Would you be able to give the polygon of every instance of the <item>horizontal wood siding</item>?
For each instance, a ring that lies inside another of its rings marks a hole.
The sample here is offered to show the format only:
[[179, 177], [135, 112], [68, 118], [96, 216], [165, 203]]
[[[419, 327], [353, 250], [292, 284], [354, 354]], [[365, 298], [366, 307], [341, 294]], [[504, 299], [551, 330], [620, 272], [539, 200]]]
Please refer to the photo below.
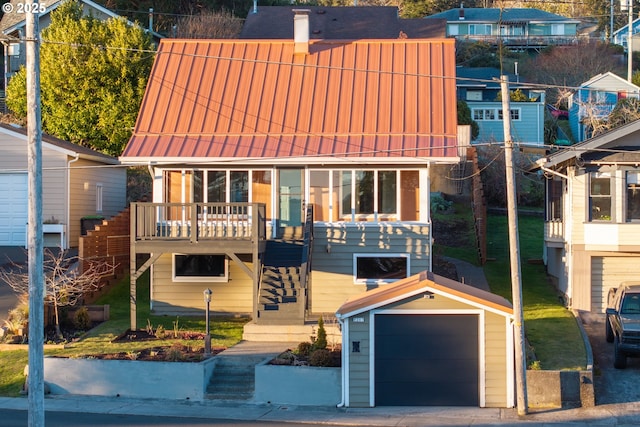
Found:
[[62, 224], [68, 224], [67, 211], [68, 192], [67, 187], [67, 155], [49, 149], [43, 148], [43, 152], [42, 165], [43, 169], [42, 173], [43, 205], [43, 222], [56, 221]]
[[429, 224], [407, 223], [355, 223], [323, 224], [315, 223], [314, 228], [314, 241], [312, 258], [311, 313], [335, 312], [346, 299], [372, 288], [362, 284], [354, 284], [353, 269], [353, 254], [380, 253], [378, 254], [406, 253], [410, 254], [410, 276], [429, 269], [430, 261], [429, 247], [430, 229]]
[[[251, 278], [233, 261], [229, 261], [229, 282], [172, 282], [172, 254], [165, 254], [153, 265], [152, 295], [153, 313], [163, 315], [190, 315], [202, 314], [205, 309], [203, 295], [203, 291], [208, 288], [212, 290], [212, 299], [210, 305], [211, 311], [218, 314], [246, 314], [251, 313], [253, 308], [252, 291], [253, 283]], [[253, 269], [252, 263], [247, 263], [248, 268]]]
[[[114, 216], [124, 209], [126, 205], [126, 169], [118, 167], [97, 167], [103, 164], [81, 159], [71, 164], [70, 177], [70, 215], [68, 227], [70, 247], [76, 247], [81, 233], [81, 218], [86, 216], [101, 215], [107, 218]], [[96, 187], [98, 183], [102, 184], [103, 209], [101, 213], [96, 210]]]
[[[349, 405], [353, 407], [369, 407], [370, 383], [370, 371], [371, 367], [369, 362], [371, 349], [371, 344], [369, 334], [370, 326], [370, 317], [368, 312], [354, 317], [364, 320], [363, 322], [354, 322], [353, 317], [348, 319], [349, 323], [349, 343], [345, 343], [345, 347], [342, 351], [349, 351], [349, 383], [348, 387], [349, 401]], [[357, 353], [352, 351], [352, 342], [359, 342], [360, 348], [360, 352]]]
[[640, 265], [640, 256], [593, 256], [591, 259], [591, 311], [597, 313], [603, 313], [606, 308], [609, 289], [617, 288], [622, 281], [638, 280], [638, 265]]
[[507, 371], [506, 367], [507, 357], [506, 324], [505, 317], [495, 314], [491, 312], [485, 311], [485, 335], [484, 339], [485, 347], [485, 407], [507, 407]]

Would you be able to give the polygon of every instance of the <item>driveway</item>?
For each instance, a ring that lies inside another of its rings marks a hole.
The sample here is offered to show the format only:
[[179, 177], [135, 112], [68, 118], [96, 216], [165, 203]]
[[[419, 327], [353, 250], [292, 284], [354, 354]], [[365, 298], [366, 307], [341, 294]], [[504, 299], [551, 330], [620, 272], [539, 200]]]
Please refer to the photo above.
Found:
[[613, 343], [607, 343], [605, 339], [605, 314], [581, 313], [582, 322], [592, 347], [594, 359], [594, 384], [596, 405], [640, 402], [640, 358], [627, 358], [627, 368], [621, 370], [613, 368]]

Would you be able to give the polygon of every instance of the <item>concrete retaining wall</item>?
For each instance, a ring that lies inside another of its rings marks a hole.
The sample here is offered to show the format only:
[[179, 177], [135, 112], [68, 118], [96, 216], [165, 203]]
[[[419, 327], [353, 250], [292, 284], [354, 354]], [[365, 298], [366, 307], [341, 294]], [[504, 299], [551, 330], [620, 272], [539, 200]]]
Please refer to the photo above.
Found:
[[262, 364], [255, 367], [255, 391], [254, 400], [259, 403], [301, 405], [334, 406], [341, 402], [341, 368], [310, 367], [302, 366], [283, 366]]
[[577, 371], [527, 370], [526, 376], [527, 386], [528, 403], [530, 408], [544, 408], [553, 407], [557, 408], [566, 407], [591, 407], [595, 406], [595, 400], [593, 382], [593, 375], [591, 370]]
[[49, 385], [52, 394], [70, 394], [142, 398], [204, 400], [206, 387], [215, 363], [215, 358], [196, 363], [186, 362], [163, 362], [89, 359], [75, 359], [44, 357], [44, 380]]

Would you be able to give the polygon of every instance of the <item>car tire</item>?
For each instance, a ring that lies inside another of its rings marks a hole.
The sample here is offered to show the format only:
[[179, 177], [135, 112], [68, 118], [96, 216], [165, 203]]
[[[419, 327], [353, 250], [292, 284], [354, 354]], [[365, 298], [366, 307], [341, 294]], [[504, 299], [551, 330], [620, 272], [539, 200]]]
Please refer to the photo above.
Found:
[[611, 343], [614, 341], [614, 336], [613, 332], [609, 318], [609, 316], [606, 316], [605, 323], [605, 332], [606, 342]]
[[618, 338], [616, 335], [614, 338], [614, 368], [619, 369], [624, 369], [626, 368], [627, 358], [624, 352], [619, 349], [619, 343]]

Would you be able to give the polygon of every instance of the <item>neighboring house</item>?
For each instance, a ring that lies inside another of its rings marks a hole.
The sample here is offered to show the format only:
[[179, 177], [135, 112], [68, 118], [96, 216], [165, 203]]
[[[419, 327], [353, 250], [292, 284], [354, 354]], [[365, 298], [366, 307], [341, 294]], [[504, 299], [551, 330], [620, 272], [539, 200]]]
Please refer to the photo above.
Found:
[[592, 136], [592, 127], [589, 120], [602, 120], [608, 117], [620, 99], [629, 98], [638, 98], [640, 94], [640, 87], [633, 84], [611, 72], [606, 72], [595, 76], [580, 85], [576, 92], [569, 99], [569, 120], [571, 131], [576, 142], [584, 141]]
[[467, 40], [485, 42], [496, 45], [500, 44], [512, 49], [538, 49], [551, 45], [562, 45], [575, 44], [577, 40], [577, 28], [581, 21], [533, 8], [510, 8], [506, 9], [494, 8], [466, 8], [460, 7], [428, 16], [424, 19], [444, 19], [447, 23], [446, 35], [461, 40]]
[[[300, 9], [309, 10], [309, 30], [311, 39], [342, 39], [346, 40], [363, 39], [424, 38], [434, 38], [445, 37], [445, 20], [403, 19], [399, 18], [398, 8], [389, 6], [336, 7], [312, 6], [301, 5]], [[248, 14], [239, 38], [244, 39], [294, 39], [294, 26], [291, 18], [292, 12], [292, 6], [260, 6]]]
[[[458, 66], [456, 70], [457, 99], [466, 101], [471, 111], [472, 118], [478, 123], [480, 132], [475, 141], [479, 142], [504, 142], [503, 112], [501, 97], [500, 77], [502, 73], [497, 68], [485, 67], [474, 68]], [[518, 90], [530, 101], [522, 102], [510, 101], [511, 129], [512, 140], [522, 145], [538, 147], [544, 145], [545, 91], [519, 82], [518, 75], [508, 74], [510, 92]]]
[[640, 139], [640, 120], [625, 125], [607, 133], [559, 151], [539, 160], [538, 165], [546, 175], [546, 211], [544, 241], [544, 257], [548, 273], [557, 279], [558, 288], [566, 297], [568, 306], [578, 310], [603, 313], [606, 307], [608, 290], [626, 280], [637, 280], [640, 261]]
[[[10, 3], [12, 12], [4, 13], [0, 22], [1, 37], [4, 48], [4, 53], [5, 75], [4, 82], [5, 88], [11, 76], [26, 64], [26, 54], [24, 42], [26, 24], [24, 8], [27, 7], [24, 1], [16, 0], [11, 0]], [[109, 19], [123, 19], [123, 17], [104, 7], [90, 0], [78, 0], [85, 16], [91, 16], [97, 19], [105, 21]], [[42, 30], [50, 25], [51, 21], [51, 13], [67, 0], [55, 0], [51, 2], [36, 3], [37, 6], [44, 8], [44, 12], [39, 14], [39, 28]], [[155, 32], [151, 32], [154, 42], [158, 43], [162, 36]], [[128, 21], [130, 25], [138, 25], [129, 21]]]
[[343, 372], [343, 401], [346, 407], [403, 406], [457, 406], [514, 407], [515, 366], [513, 346], [513, 306], [504, 298], [474, 287], [427, 272], [423, 272], [393, 284], [358, 295], [344, 303], [337, 311], [336, 315], [342, 325]]
[[[120, 166], [117, 159], [84, 147], [43, 134], [42, 141], [42, 176], [43, 220], [46, 246], [78, 247], [79, 238], [81, 234], [81, 218], [100, 216], [107, 219], [123, 210], [126, 205], [126, 170]], [[25, 246], [26, 240], [28, 213], [28, 174], [27, 137], [25, 128], [9, 125], [0, 125], [0, 203], [3, 207], [0, 211], [0, 246]]]
[[[613, 34], [613, 44], [619, 45], [624, 47], [625, 51], [627, 51], [629, 28], [628, 22], [626, 25], [617, 30]], [[640, 33], [640, 18], [636, 18], [632, 23], [633, 44], [632, 47], [634, 52], [640, 51], [640, 38], [637, 33]]]
[[[135, 297], [136, 279], [151, 266], [152, 310], [159, 314], [202, 313], [204, 289], [213, 289], [212, 310], [219, 313], [250, 313], [254, 320], [247, 327], [278, 324], [303, 326], [306, 320], [333, 313], [348, 297], [431, 268], [432, 244], [429, 198], [434, 176], [458, 163], [455, 82], [455, 41], [446, 39], [344, 40], [311, 40], [303, 29], [295, 40], [162, 40], [133, 134], [121, 158], [122, 163], [148, 165], [153, 178], [153, 203], [132, 203], [132, 261], [137, 254], [152, 254], [145, 264], [133, 268], [131, 290]], [[308, 29], [305, 13], [295, 21]], [[133, 304], [132, 328], [136, 321]]]

